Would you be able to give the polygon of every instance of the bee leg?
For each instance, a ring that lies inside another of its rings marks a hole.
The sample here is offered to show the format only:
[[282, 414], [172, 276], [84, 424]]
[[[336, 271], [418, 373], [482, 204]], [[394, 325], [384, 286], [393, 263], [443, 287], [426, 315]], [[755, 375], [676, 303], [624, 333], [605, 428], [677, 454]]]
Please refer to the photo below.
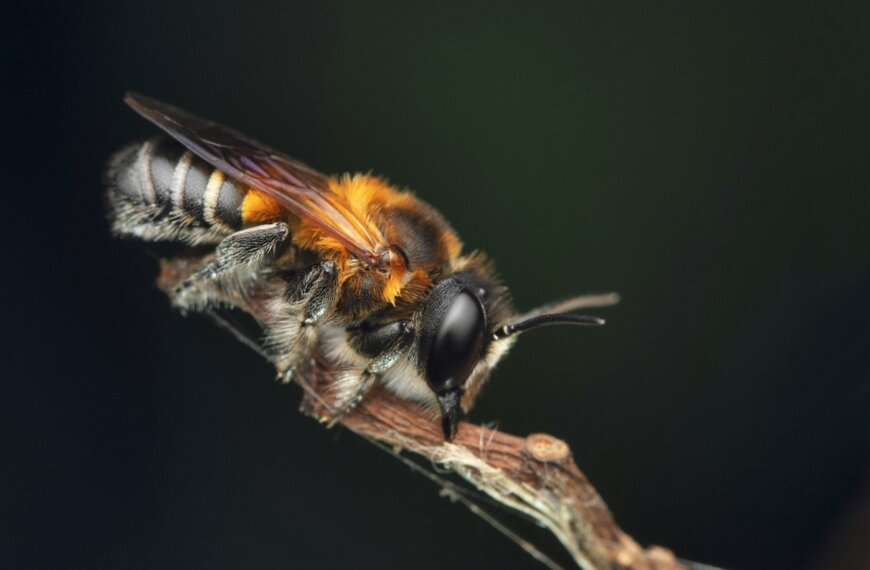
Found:
[[338, 289], [338, 267], [333, 261], [323, 261], [297, 274], [291, 278], [283, 296], [272, 307], [273, 320], [269, 325], [267, 345], [273, 355], [272, 360], [278, 370], [278, 380], [284, 383], [290, 382], [297, 364], [309, 355], [316, 340], [316, 325], [321, 319], [334, 305]]
[[173, 304], [184, 311], [198, 311], [221, 302], [232, 304], [230, 300], [245, 286], [257, 277], [258, 271], [266, 261], [271, 259], [280, 246], [289, 237], [289, 230], [286, 224], [280, 222], [256, 226], [238, 231], [224, 238], [217, 246], [215, 258], [202, 266], [175, 288], [171, 294]]
[[309, 326], [317, 323], [333, 305], [338, 287], [338, 267], [333, 261], [324, 261], [308, 269], [292, 282], [285, 294], [285, 300], [292, 305], [302, 304], [304, 308], [302, 312], [303, 317], [302, 325]]
[[344, 416], [355, 408], [371, 390], [379, 376], [393, 366], [408, 350], [413, 344], [415, 337], [415, 329], [413, 323], [407, 319], [373, 327], [365, 325], [351, 332], [351, 347], [361, 355], [371, 359], [362, 374], [352, 380], [343, 382], [344, 385], [339, 387], [339, 393], [336, 403], [336, 411], [328, 423], [331, 428]]

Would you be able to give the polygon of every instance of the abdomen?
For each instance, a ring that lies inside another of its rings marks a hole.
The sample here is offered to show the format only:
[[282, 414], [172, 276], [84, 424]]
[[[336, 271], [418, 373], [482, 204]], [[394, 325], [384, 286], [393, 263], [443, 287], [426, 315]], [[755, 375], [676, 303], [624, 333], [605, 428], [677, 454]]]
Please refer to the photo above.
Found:
[[157, 241], [181, 241], [192, 244], [217, 243], [226, 236], [244, 227], [241, 206], [247, 192], [245, 186], [194, 155], [179, 143], [162, 135], [143, 143], [131, 145], [118, 152], [111, 160], [107, 175], [110, 216], [114, 232]]

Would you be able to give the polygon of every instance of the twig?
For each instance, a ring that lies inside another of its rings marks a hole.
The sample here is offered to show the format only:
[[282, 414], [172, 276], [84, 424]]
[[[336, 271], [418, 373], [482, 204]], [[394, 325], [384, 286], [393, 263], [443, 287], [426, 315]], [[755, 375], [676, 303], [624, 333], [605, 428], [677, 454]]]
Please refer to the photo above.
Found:
[[[658, 547], [643, 549], [617, 526], [604, 502], [574, 462], [567, 444], [547, 434], [533, 434], [524, 438], [490, 430], [468, 423], [462, 423], [453, 442], [445, 444], [440, 426], [422, 408], [379, 388], [340, 422], [348, 429], [393, 447], [420, 455], [455, 472], [475, 487], [501, 504], [526, 514], [550, 530], [565, 547], [581, 568], [595, 570], [624, 568], [658, 570], [684, 568], [668, 550]], [[300, 410], [316, 419], [329, 412], [320, 401], [306, 394]], [[325, 388], [316, 377], [311, 387], [318, 393]], [[489, 442], [481, 449], [480, 440]]]

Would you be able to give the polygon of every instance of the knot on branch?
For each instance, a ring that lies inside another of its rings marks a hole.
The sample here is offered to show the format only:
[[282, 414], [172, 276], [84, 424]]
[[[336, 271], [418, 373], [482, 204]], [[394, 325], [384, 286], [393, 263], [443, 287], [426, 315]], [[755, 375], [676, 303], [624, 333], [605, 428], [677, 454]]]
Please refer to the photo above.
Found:
[[548, 434], [541, 433], [537, 433], [526, 436], [523, 452], [539, 462], [546, 463], [557, 463], [565, 461], [570, 455], [570, 448], [564, 441]]

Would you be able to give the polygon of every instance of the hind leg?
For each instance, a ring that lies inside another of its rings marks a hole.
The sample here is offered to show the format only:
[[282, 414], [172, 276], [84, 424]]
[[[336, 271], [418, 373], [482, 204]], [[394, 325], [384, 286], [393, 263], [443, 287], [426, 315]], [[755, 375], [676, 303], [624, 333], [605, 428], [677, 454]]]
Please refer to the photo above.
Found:
[[170, 294], [173, 304], [184, 311], [200, 311], [209, 307], [225, 303], [242, 291], [256, 279], [264, 265], [273, 259], [276, 252], [289, 236], [289, 230], [284, 222], [265, 224], [238, 231], [224, 238], [217, 246], [214, 259], [208, 261], [178, 285]]

